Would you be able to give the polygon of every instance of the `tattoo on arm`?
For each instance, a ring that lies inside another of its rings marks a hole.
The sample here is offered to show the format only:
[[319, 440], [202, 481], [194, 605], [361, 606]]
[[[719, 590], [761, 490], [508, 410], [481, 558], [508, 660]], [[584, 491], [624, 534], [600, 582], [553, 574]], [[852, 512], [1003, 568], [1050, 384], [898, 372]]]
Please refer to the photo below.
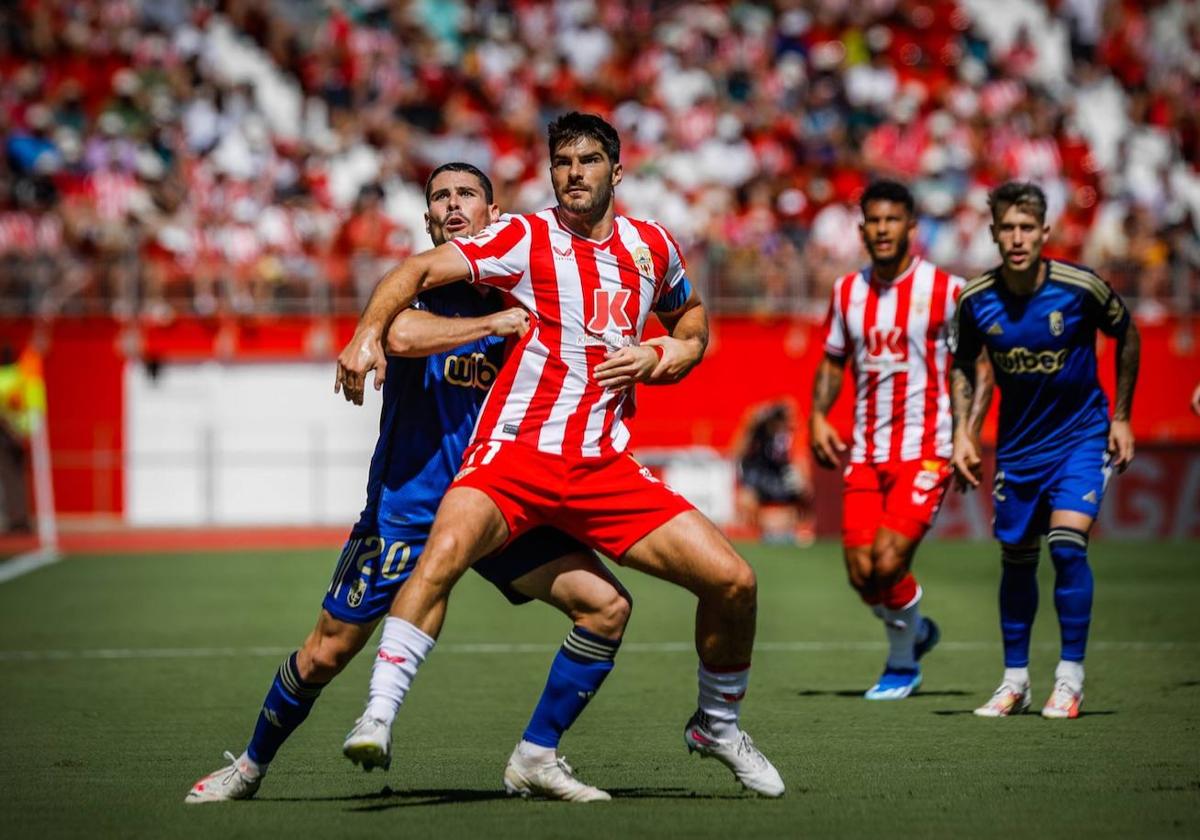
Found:
[[812, 403], [812, 412], [816, 413], [827, 414], [840, 392], [844, 372], [843, 368], [826, 357], [820, 364], [814, 381]]
[[975, 398], [975, 376], [974, 361], [967, 366], [953, 365], [950, 374], [950, 385], [953, 421], [955, 430], [965, 427], [969, 429], [972, 417], [972, 408]]
[[1140, 337], [1135, 325], [1131, 322], [1118, 342], [1116, 365], [1116, 396], [1113, 420], [1127, 421], [1131, 419], [1133, 397], [1139, 368], [1140, 350]]
[[969, 421], [969, 430], [976, 439], [980, 436], [984, 422], [992, 401], [995, 382], [992, 368], [984, 350], [975, 365], [974, 396], [972, 400]]

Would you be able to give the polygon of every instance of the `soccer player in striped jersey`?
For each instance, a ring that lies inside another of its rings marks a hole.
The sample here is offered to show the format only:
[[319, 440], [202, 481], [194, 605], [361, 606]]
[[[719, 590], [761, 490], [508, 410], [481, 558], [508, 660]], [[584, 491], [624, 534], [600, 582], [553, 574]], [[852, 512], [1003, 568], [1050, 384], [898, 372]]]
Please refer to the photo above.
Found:
[[817, 462], [828, 469], [838, 467], [848, 448], [826, 416], [841, 390], [846, 361], [851, 360], [856, 378], [853, 440], [844, 474], [842, 526], [844, 557], [850, 583], [885, 627], [890, 648], [882, 675], [863, 695], [869, 700], [898, 700], [909, 696], [922, 682], [919, 659], [939, 642], [938, 624], [919, 612], [922, 590], [911, 571], [915, 551], [934, 520], [950, 478], [951, 423], [948, 388], [948, 330], [963, 280], [912, 254], [911, 240], [916, 224], [913, 196], [903, 184], [885, 179], [871, 184], [861, 196], [861, 237], [872, 264], [835, 282], [825, 333], [825, 354], [815, 374], [810, 421], [810, 446]]
[[[629, 432], [623, 419], [633, 413], [633, 386], [675, 381], [700, 362], [709, 335], [704, 307], [689, 283], [679, 246], [661, 225], [615, 214], [614, 191], [621, 179], [620, 140], [612, 126], [597, 116], [571, 112], [554, 121], [549, 129], [550, 175], [558, 205], [538, 213], [508, 216], [479, 235], [414, 256], [386, 275], [373, 294], [354, 337], [339, 357], [338, 375], [349, 399], [360, 401], [367, 371], [385, 372], [379, 337], [388, 320], [423, 289], [464, 279], [500, 288], [531, 310], [533, 324], [501, 371], [483, 409], [459, 474], [440, 506], [424, 562], [398, 596], [390, 614], [407, 624], [407, 635], [393, 652], [416, 665], [428, 654], [441, 627], [452, 586], [473, 562], [535, 526], [549, 522], [624, 565], [681, 585], [697, 596], [698, 709], [683, 728], [686, 747], [727, 765], [744, 787], [774, 798], [785, 792], [780, 775], [739, 726], [740, 705], [746, 691], [754, 636], [757, 587], [754, 572], [713, 524], [628, 454]], [[392, 714], [411, 684], [413, 670], [394, 669], [387, 693], [373, 689], [368, 707]], [[642, 330], [653, 311], [670, 335], [642, 342]]]
[[[1001, 546], [1000, 619], [1006, 668], [1000, 685], [976, 715], [996, 718], [1026, 711], [1030, 704], [1029, 643], [1038, 601], [1037, 564], [1043, 535], [1055, 570], [1054, 601], [1060, 625], [1061, 653], [1052, 692], [1041, 713], [1046, 718], [1076, 718], [1083, 700], [1085, 650], [1091, 618], [1094, 579], [1087, 560], [1088, 535], [1098, 513], [1112, 468], [1123, 471], [1134, 457], [1134, 440], [1130, 420], [1141, 343], [1121, 297], [1090, 269], [1041, 256], [1048, 233], [1045, 195], [1035, 184], [1010, 182], [991, 193], [992, 231], [1003, 263], [968, 283], [961, 296], [956, 321], [957, 346], [950, 380], [955, 424], [952, 464], [961, 483], [978, 487], [979, 444], [968, 417], [976, 389], [974, 359], [986, 347], [1001, 395], [993, 498], [995, 511], [994, 533]], [[1096, 330], [1116, 339], [1116, 399], [1111, 421], [1106, 397], [1097, 380]]]
[[[314, 631], [279, 669], [264, 702], [248, 746], [239, 757], [227, 754], [230, 764], [197, 781], [184, 801], [198, 803], [250, 798], [256, 792], [276, 752], [306, 718], [322, 690], [362, 648], [421, 558], [436, 508], [458, 468], [481, 405], [501, 363], [506, 339], [525, 334], [529, 313], [517, 307], [506, 309], [492, 295], [462, 283], [428, 291], [391, 322], [387, 338], [392, 374], [384, 390], [379, 437], [371, 462], [365, 507], [340, 556]], [[578, 781], [554, 748], [611, 671], [630, 608], [629, 596], [597, 557], [578, 542], [548, 527], [531, 531], [473, 567], [516, 605], [536, 598], [559, 608], [575, 624], [551, 667], [547, 682], [522, 741], [530, 755], [517, 757], [520, 792], [576, 801], [608, 800], [607, 793]], [[488, 177], [470, 164], [450, 163], [436, 169], [426, 185], [426, 226], [435, 244], [474, 234], [499, 217]], [[390, 765], [390, 741], [374, 739], [369, 749], [356, 757], [365, 769]], [[407, 667], [403, 659], [387, 653], [394, 626], [385, 619], [380, 657], [390, 667]], [[361, 720], [356, 731], [374, 724]]]

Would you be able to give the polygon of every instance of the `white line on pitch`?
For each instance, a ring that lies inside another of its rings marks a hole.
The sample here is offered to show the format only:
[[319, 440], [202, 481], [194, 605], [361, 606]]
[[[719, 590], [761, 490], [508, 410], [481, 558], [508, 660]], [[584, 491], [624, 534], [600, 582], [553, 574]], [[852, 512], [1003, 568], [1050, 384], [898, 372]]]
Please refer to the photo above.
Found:
[[0, 563], [0, 583], [3, 583], [58, 561], [60, 557], [58, 551], [52, 548], [42, 548], [20, 554], [7, 561]]
[[[282, 647], [253, 646], [249, 647], [175, 648], [127, 648], [60, 650], [18, 650], [0, 651], [0, 662], [28, 661], [113, 660], [211, 658], [272, 657], [288, 655], [294, 648]], [[812, 652], [879, 651], [888, 648], [884, 642], [791, 641], [787, 642], [762, 642], [755, 645], [758, 652]], [[548, 653], [558, 650], [558, 645], [535, 643], [447, 643], [436, 648], [447, 654], [503, 654]], [[1182, 641], [1092, 641], [1088, 647], [1094, 651], [1168, 652], [1200, 649], [1200, 642]], [[695, 650], [690, 642], [630, 642], [622, 645], [622, 651], [629, 653], [689, 653]], [[964, 652], [993, 651], [999, 647], [999, 642], [967, 641], [944, 641], [939, 646], [939, 650]], [[1058, 649], [1056, 643], [1041, 643], [1033, 647], [1046, 650]]]

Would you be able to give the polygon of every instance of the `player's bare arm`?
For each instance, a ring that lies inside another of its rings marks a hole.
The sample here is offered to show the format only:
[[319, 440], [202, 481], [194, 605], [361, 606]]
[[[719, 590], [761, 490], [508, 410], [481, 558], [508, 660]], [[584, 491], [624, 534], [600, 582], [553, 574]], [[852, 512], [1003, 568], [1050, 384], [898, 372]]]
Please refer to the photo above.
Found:
[[1116, 360], [1116, 401], [1108, 438], [1108, 451], [1114, 455], [1113, 465], [1122, 473], [1134, 458], [1134, 437], [1131, 425], [1132, 402], [1139, 368], [1140, 350], [1140, 336], [1136, 326], [1131, 320], [1127, 328], [1118, 340]]
[[973, 407], [976, 403], [977, 369], [978, 361], [963, 363], [956, 360], [950, 371], [950, 383], [951, 405], [954, 429], [951, 462], [955, 472], [956, 487], [963, 491], [979, 487], [981, 480], [981, 461], [977, 437], [972, 434]]
[[848, 448], [834, 427], [826, 417], [842, 388], [845, 360], [826, 355], [819, 364], [814, 380], [812, 400], [809, 421], [809, 444], [814, 457], [823, 468], [836, 468], [840, 457]]
[[968, 427], [977, 452], [981, 450], [980, 441], [983, 425], [991, 405], [995, 386], [994, 372], [985, 349], [980, 355], [975, 365], [976, 374], [975, 385], [975, 391], [970, 410]]
[[410, 308], [397, 315], [388, 330], [386, 346], [388, 354], [404, 357], [424, 357], [453, 349], [467, 343], [490, 336], [520, 338], [528, 331], [530, 324], [529, 313], [521, 307], [513, 307], [486, 316], [476, 317], [444, 317], [425, 311]]
[[457, 248], [447, 243], [411, 257], [386, 273], [376, 286], [360, 319], [355, 334], [338, 356], [334, 393], [342, 392], [347, 401], [362, 405], [367, 372], [374, 371], [376, 391], [382, 387], [386, 376], [386, 359], [383, 346], [384, 332], [396, 315], [410, 305], [421, 290], [470, 278], [469, 267]]
[[679, 381], [691, 371], [702, 359], [708, 343], [709, 333], [708, 321], [705, 309], [694, 289], [685, 304], [677, 310], [657, 314], [669, 335], [648, 339], [635, 347], [627, 347], [611, 353], [595, 368], [597, 382], [607, 388], [618, 389], [631, 386], [639, 382], [651, 385], [670, 384]]

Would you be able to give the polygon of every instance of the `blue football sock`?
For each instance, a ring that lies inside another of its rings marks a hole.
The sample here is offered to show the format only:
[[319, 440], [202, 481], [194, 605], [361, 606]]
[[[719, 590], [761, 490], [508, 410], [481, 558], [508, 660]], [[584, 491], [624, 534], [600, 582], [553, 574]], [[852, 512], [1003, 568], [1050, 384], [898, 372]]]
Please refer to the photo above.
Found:
[[563, 734], [579, 716], [612, 669], [620, 641], [606, 639], [575, 625], [567, 637], [552, 663], [546, 685], [523, 736], [524, 740], [546, 748], [556, 748]]
[[1002, 552], [1002, 574], [999, 597], [1001, 627], [1003, 639], [1005, 668], [1023, 668], [1028, 666], [1031, 632], [1038, 605], [1037, 565], [1039, 551], [1037, 547], [1027, 548], [1004, 546]]
[[1056, 572], [1054, 595], [1061, 633], [1061, 660], [1083, 662], [1091, 617], [1094, 587], [1093, 575], [1087, 560], [1087, 534], [1071, 528], [1060, 527], [1049, 530], [1047, 541]]
[[280, 667], [262, 706], [254, 732], [246, 751], [249, 758], [264, 771], [286, 739], [296, 730], [307, 717], [325, 684], [306, 682], [300, 679], [296, 661], [298, 652], [293, 652]]

